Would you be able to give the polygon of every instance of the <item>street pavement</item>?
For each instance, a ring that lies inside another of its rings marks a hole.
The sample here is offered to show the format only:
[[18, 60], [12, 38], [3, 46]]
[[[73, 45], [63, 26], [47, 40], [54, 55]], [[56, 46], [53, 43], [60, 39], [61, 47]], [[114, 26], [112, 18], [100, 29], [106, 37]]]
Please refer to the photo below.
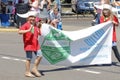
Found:
[[[42, 77], [30, 78], [24, 76], [25, 66], [25, 53], [23, 50], [22, 36], [20, 35], [18, 35], [17, 30], [19, 29], [11, 27], [13, 28], [9, 29], [11, 28], [0, 28], [0, 80], [119, 80], [120, 78], [120, 66], [119, 66], [114, 63], [118, 63], [118, 62], [114, 56], [114, 54], [112, 54], [112, 60], [113, 64], [111, 65], [106, 65], [88, 66], [66, 66], [68, 67], [62, 66], [48, 65], [44, 64], [40, 64], [39, 69], [39, 70], [42, 74]], [[76, 18], [64, 18], [63, 21], [63, 30], [70, 31], [78, 30], [88, 28], [86, 27], [91, 27], [91, 23], [92, 17], [79, 17], [78, 19]], [[120, 38], [119, 36], [120, 28], [117, 28], [118, 46], [119, 51], [120, 49]], [[33, 64], [32, 65], [33, 67]]]

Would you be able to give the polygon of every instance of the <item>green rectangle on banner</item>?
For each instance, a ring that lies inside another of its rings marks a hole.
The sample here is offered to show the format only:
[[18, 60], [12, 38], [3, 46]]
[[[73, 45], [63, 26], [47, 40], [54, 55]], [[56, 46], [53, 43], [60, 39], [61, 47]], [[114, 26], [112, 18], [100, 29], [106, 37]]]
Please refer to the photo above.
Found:
[[[59, 50], [56, 50], [56, 47], [54, 50], [50, 50], [42, 49], [43, 56], [52, 64], [54, 64], [64, 60], [68, 57], [69, 53], [70, 53], [69, 50], [64, 50], [60, 48]], [[58, 48], [57, 47], [57, 49], [58, 49]]]

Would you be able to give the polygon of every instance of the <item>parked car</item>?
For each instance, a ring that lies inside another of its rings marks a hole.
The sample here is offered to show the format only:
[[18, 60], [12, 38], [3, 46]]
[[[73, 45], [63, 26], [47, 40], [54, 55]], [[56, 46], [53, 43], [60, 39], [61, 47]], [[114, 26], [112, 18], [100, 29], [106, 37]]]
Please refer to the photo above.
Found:
[[93, 13], [94, 11], [94, 2], [98, 1], [100, 0], [88, 0], [90, 1], [86, 0], [71, 0], [72, 6], [72, 11], [76, 13], [80, 13], [87, 12]]
[[72, 2], [72, 11], [76, 13], [90, 12], [93, 12], [94, 11], [94, 7], [93, 2], [81, 2], [81, 0], [72, 0], [71, 4]]

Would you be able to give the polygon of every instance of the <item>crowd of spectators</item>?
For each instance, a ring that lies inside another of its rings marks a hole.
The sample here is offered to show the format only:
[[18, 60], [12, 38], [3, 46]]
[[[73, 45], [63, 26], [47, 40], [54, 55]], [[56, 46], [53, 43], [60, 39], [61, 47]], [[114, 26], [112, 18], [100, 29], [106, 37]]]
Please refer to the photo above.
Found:
[[6, 27], [13, 26], [19, 27], [26, 22], [26, 18], [23, 18], [17, 15], [17, 13], [20, 14], [24, 14], [26, 13], [30, 10], [34, 10], [39, 13], [38, 17], [41, 18], [44, 22], [48, 23], [57, 28], [59, 24], [61, 26], [62, 24], [61, 20], [61, 16], [60, 12], [61, 14], [60, 5], [60, 0], [55, 0], [52, 6], [51, 5], [51, 0], [0, 0], [0, 16], [1, 24], [0, 26]]

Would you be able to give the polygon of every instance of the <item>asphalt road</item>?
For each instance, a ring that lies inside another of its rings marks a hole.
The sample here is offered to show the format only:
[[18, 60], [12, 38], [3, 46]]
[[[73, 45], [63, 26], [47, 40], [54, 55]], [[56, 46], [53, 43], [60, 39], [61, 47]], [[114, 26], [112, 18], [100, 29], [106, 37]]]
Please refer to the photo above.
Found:
[[[82, 66], [84, 67], [78, 66], [67, 67], [61, 66], [49, 65], [41, 64], [39, 67], [40, 72], [44, 75], [43, 76], [38, 78], [28, 78], [24, 76], [25, 66], [25, 54], [23, 50], [22, 36], [20, 34], [19, 36], [17, 32], [0, 32], [0, 80], [119, 80], [120, 78], [120, 66], [118, 66], [114, 64], [110, 65], [106, 65], [102, 66], [101, 65], [97, 66]], [[67, 18], [63, 19], [63, 29], [67, 31], [70, 31], [82, 29], [89, 27], [91, 27], [91, 19], [93, 18], [86, 18], [80, 17], [79, 19], [75, 18]], [[120, 28], [117, 28], [118, 44], [118, 48], [120, 51], [120, 38], [119, 36]], [[112, 61], [113, 63], [117, 63], [117, 61], [113, 53], [112, 55]]]

